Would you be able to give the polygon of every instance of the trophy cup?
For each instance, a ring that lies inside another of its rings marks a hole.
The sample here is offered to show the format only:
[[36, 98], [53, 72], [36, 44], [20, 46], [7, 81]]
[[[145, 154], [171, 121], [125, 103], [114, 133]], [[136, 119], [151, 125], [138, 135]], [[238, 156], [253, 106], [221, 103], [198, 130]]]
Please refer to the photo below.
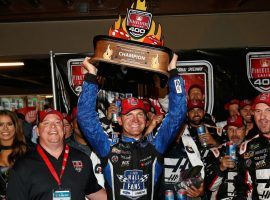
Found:
[[118, 19], [114, 24], [114, 26], [110, 27], [108, 36], [104, 35], [98, 35], [94, 37], [94, 54], [92, 58], [93, 62], [98, 62], [98, 68], [104, 73], [113, 73], [113, 68], [107, 66], [120, 66], [126, 68], [131, 68], [156, 73], [164, 79], [168, 78], [167, 68], [173, 55], [172, 50], [163, 46], [164, 42], [161, 36], [161, 27], [160, 23], [156, 28], [156, 24], [152, 18], [152, 14], [146, 11], [147, 7], [145, 1], [138, 0], [132, 4], [131, 8], [127, 10], [127, 16], [122, 19], [120, 15]]

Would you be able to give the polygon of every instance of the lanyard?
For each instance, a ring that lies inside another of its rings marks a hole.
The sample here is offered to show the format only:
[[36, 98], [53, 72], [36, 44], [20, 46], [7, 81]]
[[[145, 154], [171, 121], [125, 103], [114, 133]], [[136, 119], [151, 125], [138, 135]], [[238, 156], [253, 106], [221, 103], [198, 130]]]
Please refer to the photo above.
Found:
[[48, 168], [50, 172], [60, 187], [61, 183], [60, 179], [61, 179], [66, 167], [68, 157], [69, 153], [69, 147], [67, 144], [65, 147], [64, 157], [62, 163], [61, 171], [60, 174], [60, 178], [58, 175], [55, 170], [55, 169], [52, 164], [43, 150], [40, 145], [37, 145], [37, 150], [43, 160]]

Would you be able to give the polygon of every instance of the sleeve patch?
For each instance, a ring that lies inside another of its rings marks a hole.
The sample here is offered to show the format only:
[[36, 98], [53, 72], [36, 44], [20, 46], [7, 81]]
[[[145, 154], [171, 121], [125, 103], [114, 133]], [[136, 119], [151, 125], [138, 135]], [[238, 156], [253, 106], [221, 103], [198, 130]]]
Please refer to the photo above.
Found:
[[175, 79], [174, 81], [176, 92], [177, 94], [182, 93], [182, 91], [180, 79]]

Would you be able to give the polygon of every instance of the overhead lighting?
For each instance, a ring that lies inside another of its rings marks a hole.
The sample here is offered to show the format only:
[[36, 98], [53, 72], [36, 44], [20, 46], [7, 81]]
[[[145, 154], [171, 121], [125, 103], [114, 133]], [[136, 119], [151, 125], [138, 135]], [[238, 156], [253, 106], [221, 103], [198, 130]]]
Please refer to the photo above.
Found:
[[4, 67], [17, 66], [24, 66], [24, 62], [3, 62], [1, 63], [0, 61], [0, 67]]

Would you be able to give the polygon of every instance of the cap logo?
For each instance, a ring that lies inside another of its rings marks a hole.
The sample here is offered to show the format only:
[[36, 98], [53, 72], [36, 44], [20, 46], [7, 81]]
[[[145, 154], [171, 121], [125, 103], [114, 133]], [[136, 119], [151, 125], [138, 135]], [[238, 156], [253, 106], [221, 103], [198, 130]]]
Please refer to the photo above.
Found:
[[251, 102], [248, 100], [244, 100], [244, 103], [249, 104]]
[[265, 99], [269, 98], [269, 94], [264, 93], [260, 96], [259, 100], [267, 100]]
[[53, 109], [49, 108], [44, 110], [46, 113], [53, 111]]
[[80, 159], [79, 161], [72, 161], [72, 163], [74, 168], [77, 172], [81, 172], [83, 168], [83, 163]]
[[129, 104], [133, 106], [139, 105], [138, 104], [138, 99], [132, 98], [130, 99], [128, 99]]
[[235, 117], [231, 117], [230, 122], [236, 122], [236, 118]]

